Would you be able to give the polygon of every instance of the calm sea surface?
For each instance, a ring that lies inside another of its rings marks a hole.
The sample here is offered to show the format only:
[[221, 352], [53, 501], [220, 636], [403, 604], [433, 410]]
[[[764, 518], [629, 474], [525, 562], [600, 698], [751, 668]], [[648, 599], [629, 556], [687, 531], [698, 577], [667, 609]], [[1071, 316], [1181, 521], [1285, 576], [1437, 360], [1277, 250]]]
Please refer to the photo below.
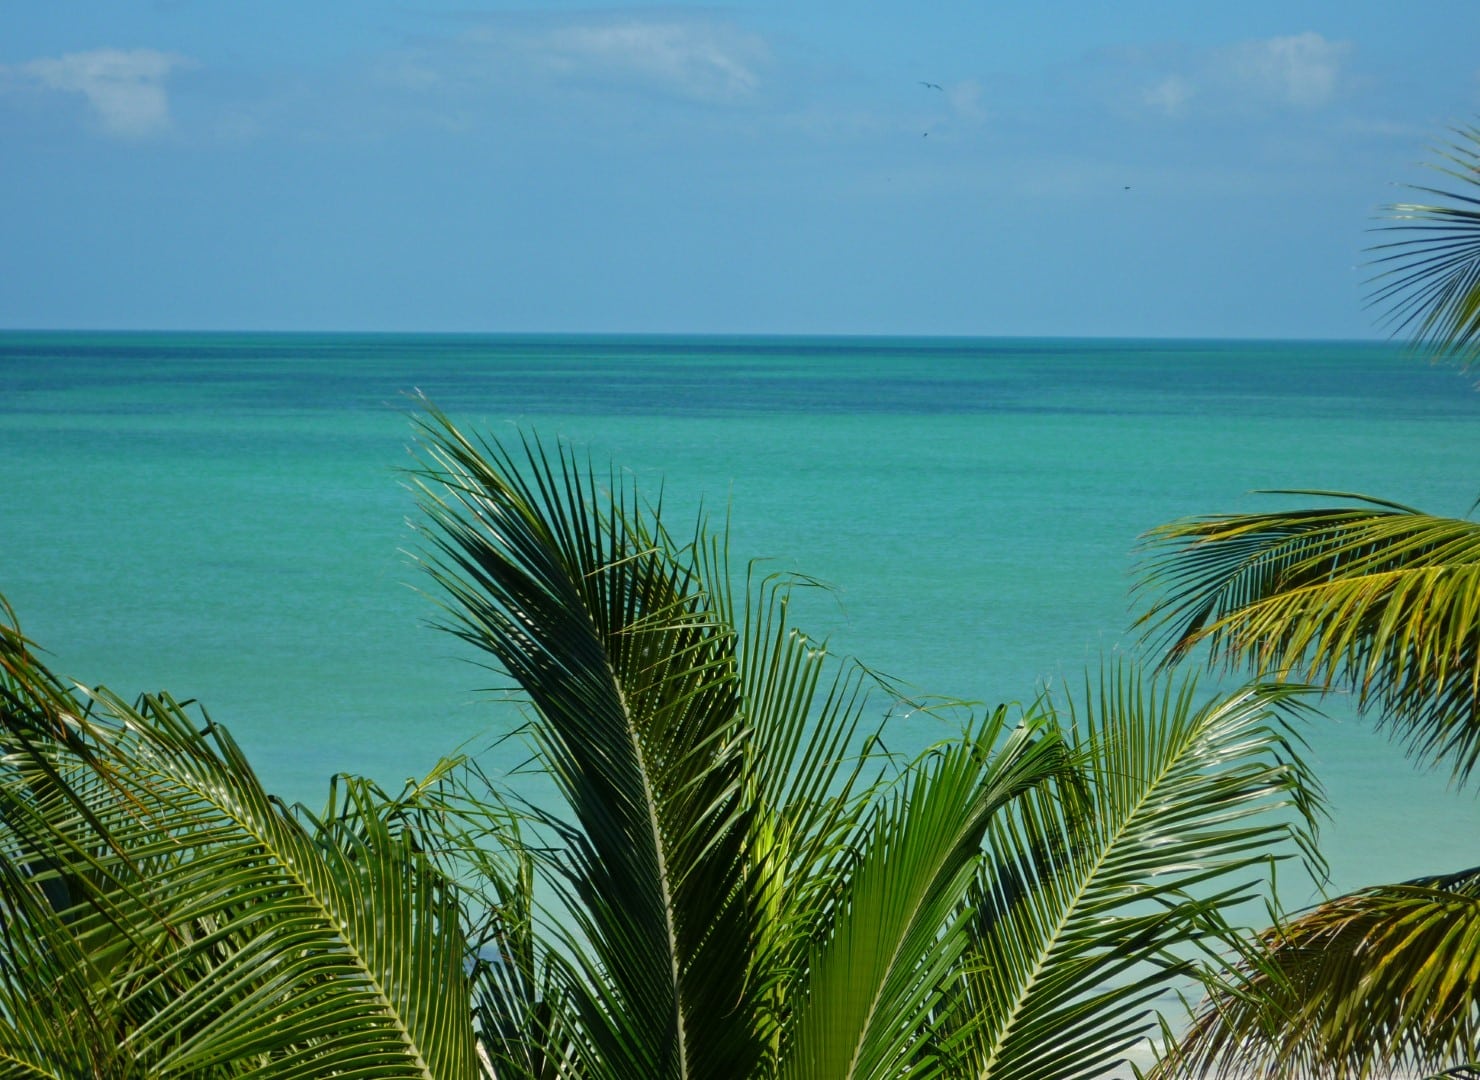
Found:
[[[163, 688], [198, 699], [242, 741], [270, 788], [317, 805], [333, 771], [364, 772], [392, 786], [458, 748], [484, 748], [518, 721], [485, 687], [497, 681], [449, 636], [426, 627], [436, 611], [407, 555], [415, 509], [400, 470], [411, 463], [408, 391], [422, 390], [463, 425], [511, 435], [520, 426], [571, 440], [628, 470], [684, 524], [700, 507], [732, 521], [732, 555], [825, 578], [836, 591], [808, 599], [807, 629], [925, 693], [992, 702], [1030, 699], [1046, 683], [1077, 683], [1101, 656], [1131, 648], [1133, 547], [1140, 532], [1178, 516], [1288, 505], [1255, 489], [1322, 488], [1364, 492], [1463, 517], [1480, 494], [1480, 395], [1461, 377], [1370, 344], [1200, 341], [109, 334], [0, 333], [0, 590], [61, 672], [126, 693]], [[1316, 725], [1311, 743], [1336, 811], [1326, 839], [1339, 889], [1476, 863], [1477, 796], [1415, 769], [1364, 724], [1346, 718]], [[936, 721], [904, 718], [889, 734], [891, 748], [912, 751], [948, 731]], [[515, 763], [508, 747], [484, 756], [494, 770]]]

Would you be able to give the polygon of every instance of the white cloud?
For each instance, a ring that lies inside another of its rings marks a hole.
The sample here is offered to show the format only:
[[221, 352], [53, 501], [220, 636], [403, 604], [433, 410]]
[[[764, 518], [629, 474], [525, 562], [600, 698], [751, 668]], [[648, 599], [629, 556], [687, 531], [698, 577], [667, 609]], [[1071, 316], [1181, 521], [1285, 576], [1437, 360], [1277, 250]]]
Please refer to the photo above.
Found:
[[699, 100], [734, 101], [751, 95], [760, 84], [755, 64], [764, 57], [764, 47], [753, 36], [703, 24], [633, 20], [608, 24], [564, 27], [549, 35], [549, 59], [579, 72], [613, 75], [630, 75]]
[[1142, 102], [1170, 116], [1180, 116], [1185, 110], [1188, 102], [1196, 95], [1196, 88], [1181, 76], [1171, 75], [1143, 91]]
[[[1350, 43], [1330, 40], [1317, 32], [1240, 42], [1196, 55], [1163, 49], [1154, 55], [1122, 51], [1114, 57], [1127, 70], [1140, 70], [1139, 104], [1168, 116], [1182, 116], [1195, 103], [1199, 112], [1223, 113], [1275, 109], [1313, 110], [1332, 104], [1351, 85], [1345, 67], [1351, 48]], [[1156, 73], [1147, 79], [1147, 69]]]
[[956, 115], [966, 120], [979, 122], [986, 119], [988, 114], [982, 102], [983, 92], [981, 85], [975, 80], [967, 79], [952, 83], [945, 87], [946, 98]]
[[1323, 106], [1333, 100], [1339, 88], [1343, 62], [1350, 49], [1349, 43], [1329, 41], [1318, 33], [1309, 32], [1296, 35], [1241, 43], [1226, 51], [1225, 58], [1231, 73], [1249, 92], [1285, 104], [1306, 108]]
[[573, 18], [555, 16], [495, 17], [464, 36], [455, 49], [424, 46], [384, 74], [400, 85], [423, 90], [446, 89], [492, 78], [527, 83], [531, 80], [597, 85], [606, 90], [638, 90], [714, 104], [735, 104], [753, 97], [761, 87], [761, 72], [771, 53], [762, 37], [723, 22], [675, 15], [630, 14]]
[[138, 139], [162, 133], [172, 125], [165, 81], [171, 71], [190, 64], [185, 58], [152, 50], [99, 49], [32, 61], [19, 68], [23, 74], [50, 89], [83, 95], [106, 133], [119, 138]]

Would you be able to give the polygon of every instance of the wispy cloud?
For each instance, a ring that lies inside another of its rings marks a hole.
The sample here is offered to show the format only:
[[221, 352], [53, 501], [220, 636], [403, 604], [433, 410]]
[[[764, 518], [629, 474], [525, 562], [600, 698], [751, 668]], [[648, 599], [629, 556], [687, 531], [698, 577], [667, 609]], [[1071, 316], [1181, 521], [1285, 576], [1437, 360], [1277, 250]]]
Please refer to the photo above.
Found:
[[944, 87], [946, 99], [957, 116], [965, 120], [978, 122], [986, 119], [989, 113], [983, 103], [983, 90], [981, 84], [972, 78], [951, 83]]
[[147, 49], [123, 50], [106, 48], [29, 61], [18, 68], [21, 75], [49, 89], [83, 95], [105, 134], [122, 139], [141, 139], [161, 134], [171, 127], [171, 116], [165, 82], [173, 70], [192, 65], [186, 57]]
[[1169, 75], [1143, 91], [1142, 96], [1143, 103], [1170, 116], [1182, 115], [1190, 101], [1196, 95], [1196, 89], [1184, 78], [1178, 75]]
[[1348, 42], [1331, 40], [1313, 31], [1298, 34], [1246, 41], [1196, 53], [1162, 47], [1153, 53], [1121, 52], [1117, 58], [1131, 70], [1140, 68], [1138, 97], [1140, 106], [1167, 116], [1181, 116], [1194, 110], [1220, 113], [1277, 110], [1309, 111], [1324, 108], [1339, 100], [1349, 84], [1348, 63], [1353, 48]]
[[767, 57], [764, 43], [756, 36], [716, 24], [631, 19], [604, 24], [567, 26], [555, 29], [534, 45], [543, 53], [543, 61], [558, 71], [619, 80], [632, 79], [694, 99], [719, 102], [737, 101], [753, 94], [761, 84], [757, 66]]
[[1234, 81], [1247, 92], [1281, 104], [1303, 108], [1313, 108], [1327, 105], [1336, 97], [1340, 84], [1343, 63], [1351, 48], [1350, 43], [1331, 41], [1314, 31], [1301, 34], [1240, 43], [1224, 51], [1219, 58]]
[[627, 13], [610, 15], [495, 17], [482, 20], [455, 40], [427, 41], [383, 67], [382, 74], [407, 88], [418, 90], [452, 89], [478, 82], [494, 81], [598, 87], [604, 91], [641, 92], [708, 104], [737, 104], [752, 98], [762, 87], [762, 71], [770, 59], [770, 48], [761, 36], [723, 21], [668, 13]]

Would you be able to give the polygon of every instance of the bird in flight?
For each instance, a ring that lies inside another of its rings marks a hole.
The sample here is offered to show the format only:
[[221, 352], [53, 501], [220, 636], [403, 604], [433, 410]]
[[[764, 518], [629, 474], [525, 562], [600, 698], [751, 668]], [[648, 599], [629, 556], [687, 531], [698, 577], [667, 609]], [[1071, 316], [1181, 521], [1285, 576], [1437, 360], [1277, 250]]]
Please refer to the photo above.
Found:
[[920, 85], [925, 87], [941, 91], [944, 89], [941, 85], [932, 82], [920, 81]]

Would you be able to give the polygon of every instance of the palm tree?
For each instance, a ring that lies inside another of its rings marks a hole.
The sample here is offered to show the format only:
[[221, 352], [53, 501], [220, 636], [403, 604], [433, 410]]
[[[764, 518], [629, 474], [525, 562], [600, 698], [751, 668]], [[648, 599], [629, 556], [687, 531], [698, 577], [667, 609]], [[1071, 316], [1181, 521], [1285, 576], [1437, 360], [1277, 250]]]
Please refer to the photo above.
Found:
[[[1336, 498], [1340, 505], [1283, 512], [1216, 516], [1177, 522], [1152, 531], [1144, 586], [1158, 593], [1142, 621], [1171, 664], [1201, 651], [1209, 663], [1342, 689], [1420, 762], [1446, 766], [1462, 785], [1480, 758], [1480, 526], [1368, 497], [1325, 492], [1295, 492]], [[1480, 1072], [1480, 877], [1464, 870], [1335, 898], [1266, 931], [1234, 977], [1215, 983], [1203, 1009], [1162, 1074], [1366, 1077], [1399, 1069], [1459, 1076]], [[1423, 187], [1447, 203], [1391, 206], [1389, 228], [1404, 235], [1379, 245], [1373, 302], [1389, 307], [1393, 323], [1434, 356], [1472, 365], [1480, 356], [1480, 198]], [[1480, 189], [1480, 129], [1471, 127], [1440, 156], [1442, 173]]]
[[536, 809], [529, 824], [555, 839], [534, 852], [573, 932], [553, 931], [552, 963], [570, 1016], [544, 1059], [569, 1058], [581, 1076], [855, 1077], [1099, 1075], [1154, 1022], [1145, 1003], [1190, 965], [1176, 950], [1223, 931], [1218, 912], [1244, 896], [1269, 844], [1293, 835], [1262, 812], [1280, 802], [1312, 814], [1313, 783], [1272, 711], [1290, 698], [1288, 688], [1259, 685], [1199, 706], [1190, 686], [1143, 685], [1133, 672], [1112, 666], [1065, 718], [1045, 699], [1013, 722], [1002, 708], [897, 769], [863, 725], [870, 674], [853, 665], [829, 677], [826, 649], [789, 625], [787, 579], [753, 581], [736, 602], [723, 540], [699, 528], [681, 545], [643, 507], [633, 486], [610, 474], [605, 487], [568, 452], [473, 442], [432, 410], [421, 423], [429, 466], [421, 476], [432, 572], [446, 594], [451, 626], [515, 678], [535, 709], [530, 732], [570, 811], [565, 819]]
[[425, 781], [393, 796], [360, 779], [337, 778], [322, 814], [284, 807], [266, 794], [224, 728], [163, 694], [132, 703], [55, 679], [13, 624], [0, 629], [0, 1075], [564, 1077], [1085, 1077], [1101, 1075], [1157, 1027], [1157, 999], [1232, 936], [1223, 913], [1259, 892], [1271, 850], [1309, 851], [1317, 793], [1287, 722], [1295, 691], [1269, 682], [1203, 700], [1190, 680], [1150, 679], [1111, 663], [1077, 695], [964, 718], [960, 733], [903, 762], [884, 750], [873, 702], [898, 700], [863, 666], [839, 663], [789, 621], [795, 578], [731, 575], [723, 536], [700, 525], [680, 543], [628, 482], [530, 438], [502, 444], [471, 439], [430, 408], [420, 420], [427, 567], [441, 592], [448, 626], [488, 654], [528, 701], [527, 736], [560, 795], [555, 806], [520, 805], [471, 762], [447, 761]]

